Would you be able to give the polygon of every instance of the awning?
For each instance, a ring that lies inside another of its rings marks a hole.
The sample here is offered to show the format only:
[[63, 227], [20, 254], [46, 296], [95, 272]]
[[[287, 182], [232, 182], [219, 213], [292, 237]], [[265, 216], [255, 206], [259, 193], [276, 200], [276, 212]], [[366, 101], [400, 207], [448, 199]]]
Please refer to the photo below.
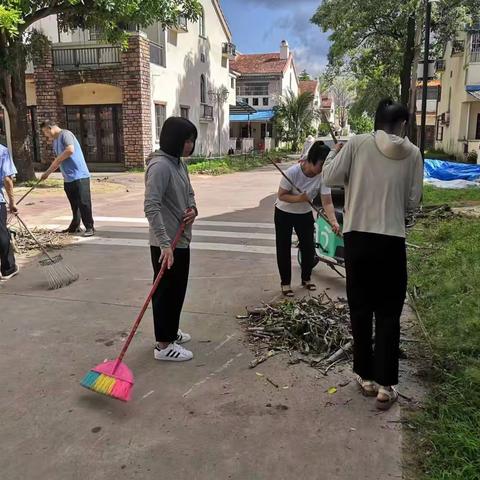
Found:
[[479, 100], [480, 100], [480, 84], [478, 85], [467, 85], [466, 87], [466, 91], [474, 97]]
[[242, 114], [238, 115], [234, 114], [230, 114], [230, 122], [266, 122], [271, 120], [274, 116], [274, 110], [261, 110], [249, 115], [247, 114]]
[[230, 115], [240, 115], [245, 114], [243, 115], [253, 114], [257, 112], [257, 110], [252, 107], [247, 103], [240, 101], [236, 100], [236, 105], [230, 105], [229, 107], [229, 111]]

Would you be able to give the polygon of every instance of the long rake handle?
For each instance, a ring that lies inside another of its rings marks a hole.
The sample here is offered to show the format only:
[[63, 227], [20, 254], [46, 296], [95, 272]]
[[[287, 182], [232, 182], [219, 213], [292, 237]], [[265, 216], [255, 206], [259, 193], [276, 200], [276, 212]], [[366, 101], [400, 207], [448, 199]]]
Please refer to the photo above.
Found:
[[[166, 270], [167, 266], [166, 262], [164, 261], [160, 270], [146, 299], [139, 314], [136, 319], [127, 339], [117, 359], [112, 373], [114, 373], [122, 361], [125, 354], [136, 332], [152, 298]], [[174, 251], [184, 231], [186, 224], [182, 223], [179, 228], [173, 241], [171, 247]]]
[[38, 185], [43, 181], [40, 179], [19, 199], [16, 203], [18, 205], [35, 189], [39, 186]]
[[323, 112], [322, 111], [322, 116], [329, 129], [332, 139], [335, 144], [338, 144], [338, 140], [329, 121], [328, 120], [325, 113]]
[[53, 258], [51, 257], [46, 249], [40, 242], [17, 213], [15, 215], [18, 220], [22, 225], [23, 227], [28, 233], [37, 245], [41, 250], [47, 257], [51, 262], [54, 262]]
[[[295, 189], [301, 194], [303, 193], [293, 182], [276, 163], [272, 160], [271, 161], [271, 162], [277, 169], [282, 175], [290, 184]], [[313, 204], [313, 202], [309, 200], [308, 202], [309, 204], [317, 213], [319, 215], [323, 218], [331, 225], [329, 220], [325, 213]]]

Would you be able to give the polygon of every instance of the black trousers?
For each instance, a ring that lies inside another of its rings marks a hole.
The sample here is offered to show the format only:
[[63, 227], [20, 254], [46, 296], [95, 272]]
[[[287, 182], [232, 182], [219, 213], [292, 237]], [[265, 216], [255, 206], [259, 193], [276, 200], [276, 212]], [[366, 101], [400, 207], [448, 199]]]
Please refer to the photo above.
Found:
[[15, 271], [16, 267], [13, 249], [11, 245], [11, 240], [10, 233], [7, 227], [7, 208], [5, 203], [0, 203], [0, 270], [2, 275], [6, 276], [11, 274]]
[[[383, 386], [389, 386], [398, 384], [400, 328], [400, 319], [406, 295], [407, 283], [407, 271], [405, 238], [358, 232], [349, 232], [344, 235], [347, 282], [347, 292], [354, 343], [354, 371], [365, 380], [372, 380]], [[374, 348], [372, 342], [373, 318], [375, 318], [375, 339]]]
[[[152, 304], [155, 335], [156, 341], [161, 342], [172, 342], [176, 340], [178, 331], [181, 313], [186, 293], [188, 281], [190, 261], [190, 248], [177, 248], [174, 252], [174, 263], [171, 269], [166, 271], [152, 299]], [[151, 258], [154, 271], [154, 280], [159, 273], [161, 266], [159, 262], [161, 254], [161, 249], [157, 247], [151, 246]]]
[[277, 261], [282, 285], [291, 285], [291, 260], [292, 234], [294, 229], [299, 239], [299, 244], [302, 257], [302, 281], [310, 281], [314, 263], [314, 218], [311, 212], [304, 214], [298, 214], [288, 213], [276, 208], [274, 217], [276, 236], [276, 243]]
[[86, 229], [90, 229], [94, 227], [94, 222], [92, 212], [92, 207], [90, 187], [90, 178], [86, 178], [70, 182], [64, 182], [64, 190], [70, 203], [73, 217], [70, 226], [71, 229], [76, 229], [80, 226], [80, 222], [82, 221]]

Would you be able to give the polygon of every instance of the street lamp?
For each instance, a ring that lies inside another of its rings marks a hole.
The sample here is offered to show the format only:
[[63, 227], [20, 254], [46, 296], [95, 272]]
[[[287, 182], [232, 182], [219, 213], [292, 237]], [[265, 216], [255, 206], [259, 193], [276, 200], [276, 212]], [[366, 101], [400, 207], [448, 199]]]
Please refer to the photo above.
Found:
[[425, 154], [426, 132], [427, 101], [428, 87], [429, 62], [430, 38], [431, 24], [432, 4], [437, 2], [440, 0], [427, 0], [426, 11], [425, 37], [424, 50], [423, 76], [422, 95], [421, 122], [420, 150], [423, 158]]
[[221, 109], [223, 105], [227, 100], [229, 96], [229, 90], [224, 86], [220, 86], [222, 87], [212, 89], [208, 93], [209, 97], [213, 104], [217, 104], [217, 113], [218, 135], [218, 155], [221, 156], [221, 125], [220, 121], [221, 115]]

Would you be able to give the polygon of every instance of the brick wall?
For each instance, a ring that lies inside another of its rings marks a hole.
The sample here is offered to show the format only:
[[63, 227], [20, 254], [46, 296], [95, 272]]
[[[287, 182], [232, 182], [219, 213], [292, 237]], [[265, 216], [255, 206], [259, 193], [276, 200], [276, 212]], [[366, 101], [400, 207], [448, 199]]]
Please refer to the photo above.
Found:
[[[38, 119], [40, 123], [47, 118], [52, 118], [58, 121], [61, 126], [66, 126], [66, 118], [62, 95], [62, 88], [68, 86], [86, 82], [110, 84], [121, 88], [123, 93], [122, 115], [123, 159], [124, 164], [127, 168], [143, 166], [146, 158], [152, 150], [151, 101], [149, 44], [147, 39], [140, 35], [132, 35], [129, 40], [129, 49], [121, 54], [121, 64], [101, 69], [78, 70], [72, 71], [54, 70], [51, 50], [46, 54], [40, 62], [36, 62], [34, 75], [37, 98]], [[42, 136], [40, 140], [42, 163], [50, 163], [53, 157], [51, 147]]]

